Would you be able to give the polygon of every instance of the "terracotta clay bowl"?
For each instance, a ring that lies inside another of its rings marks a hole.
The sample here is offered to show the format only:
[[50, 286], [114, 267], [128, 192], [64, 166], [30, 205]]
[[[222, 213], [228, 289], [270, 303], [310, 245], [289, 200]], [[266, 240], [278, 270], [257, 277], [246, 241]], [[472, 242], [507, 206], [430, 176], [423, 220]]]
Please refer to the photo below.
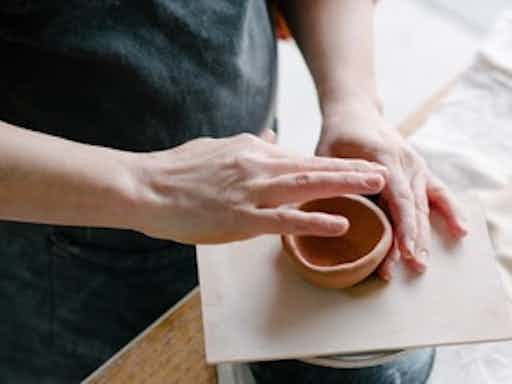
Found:
[[376, 269], [388, 252], [392, 243], [392, 228], [383, 211], [376, 205], [366, 198], [356, 195], [344, 195], [339, 197], [315, 200], [302, 204], [299, 208], [304, 211], [315, 211], [343, 215], [349, 220], [350, 224], [349, 230], [342, 236], [334, 237], [322, 237], [283, 235], [282, 240], [285, 253], [291, 261], [295, 268], [304, 279], [317, 286], [328, 288], [344, 288], [349, 287], [361, 281], [367, 277]]

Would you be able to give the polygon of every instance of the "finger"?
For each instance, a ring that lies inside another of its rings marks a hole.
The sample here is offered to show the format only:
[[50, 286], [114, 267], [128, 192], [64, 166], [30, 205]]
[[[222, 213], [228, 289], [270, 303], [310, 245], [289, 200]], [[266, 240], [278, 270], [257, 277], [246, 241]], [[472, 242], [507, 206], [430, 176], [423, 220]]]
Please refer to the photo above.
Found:
[[272, 130], [268, 128], [264, 128], [260, 134], [259, 135], [260, 138], [266, 142], [271, 144], [275, 144], [277, 141], [277, 137], [273, 130]]
[[393, 174], [390, 178], [383, 194], [384, 199], [387, 201], [392, 220], [395, 228], [395, 232], [398, 242], [398, 247], [404, 260], [413, 258], [415, 250], [416, 226], [415, 208], [414, 197], [410, 185], [402, 171]]
[[427, 267], [430, 251], [431, 232], [429, 214], [429, 207], [427, 193], [427, 186], [426, 175], [424, 171], [420, 171], [414, 175], [411, 183], [411, 187], [414, 194], [417, 230], [417, 233], [415, 241], [415, 252], [414, 257], [408, 260], [406, 263], [418, 272], [423, 272]]
[[385, 179], [388, 175], [387, 168], [377, 163], [363, 160], [359, 160], [321, 157], [315, 156], [308, 157], [293, 155], [288, 155], [285, 157], [276, 158], [272, 157], [266, 159], [265, 167], [275, 174], [315, 171], [338, 172], [358, 172], [363, 173], [368, 172], [381, 174]]
[[386, 281], [391, 280], [392, 276], [392, 270], [394, 265], [399, 261], [400, 257], [400, 252], [398, 248], [396, 238], [395, 238], [392, 245], [390, 250], [383, 261], [379, 266], [377, 272], [378, 276], [382, 279]]
[[257, 209], [252, 216], [252, 220], [257, 232], [262, 233], [290, 234], [329, 237], [339, 236], [345, 234], [349, 227], [349, 223], [347, 219], [341, 216], [317, 212], [305, 212], [295, 209]]
[[428, 180], [427, 189], [428, 198], [432, 207], [440, 212], [447, 224], [447, 227], [454, 237], [461, 237], [467, 235], [467, 230], [466, 225], [457, 208], [457, 204], [454, 197], [445, 185], [435, 176], [431, 175]]
[[295, 202], [301, 202], [314, 199], [334, 197], [343, 194], [377, 194], [382, 190], [385, 184], [385, 180], [380, 174], [376, 173], [334, 172], [305, 172], [301, 173], [287, 174], [268, 179], [254, 181], [252, 192], [255, 199], [259, 206], [266, 207], [273, 207], [284, 204]]

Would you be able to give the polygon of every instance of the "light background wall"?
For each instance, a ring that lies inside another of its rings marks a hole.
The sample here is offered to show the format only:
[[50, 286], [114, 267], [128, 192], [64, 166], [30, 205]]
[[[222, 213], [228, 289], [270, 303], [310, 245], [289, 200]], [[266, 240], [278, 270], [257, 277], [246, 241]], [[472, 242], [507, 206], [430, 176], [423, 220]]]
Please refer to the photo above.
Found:
[[[395, 124], [399, 122], [412, 112], [430, 95], [445, 84], [471, 63], [471, 59], [480, 42], [498, 14], [506, 8], [507, 4], [512, 7], [510, 0], [382, 0], [377, 7], [376, 16], [376, 63], [379, 91], [384, 103], [385, 115], [390, 123]], [[289, 148], [312, 153], [319, 131], [320, 117], [313, 85], [299, 52], [293, 43], [280, 43], [279, 49], [280, 59], [279, 68], [280, 72], [278, 109], [280, 124], [280, 144]]]

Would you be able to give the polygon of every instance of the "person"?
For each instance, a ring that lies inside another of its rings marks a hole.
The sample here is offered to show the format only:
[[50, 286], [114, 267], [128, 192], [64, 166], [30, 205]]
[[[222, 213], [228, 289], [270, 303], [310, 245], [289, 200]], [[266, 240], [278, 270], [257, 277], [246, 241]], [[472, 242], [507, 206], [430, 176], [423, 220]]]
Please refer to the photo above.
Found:
[[[429, 206], [439, 209], [455, 237], [466, 233], [450, 193], [428, 170], [422, 158], [383, 120], [376, 91], [373, 58], [372, 18], [375, 6], [371, 0], [280, 1], [279, 6], [315, 80], [324, 124], [315, 156], [299, 156], [276, 146], [269, 128], [276, 126], [276, 45], [272, 6], [263, 0], [217, 1], [156, 0], [135, 2], [123, 0], [63, 1], [7, 0], [0, 5], [0, 44], [2, 55], [0, 122], [0, 304], [1, 312], [0, 381], [8, 383], [70, 383], [83, 379], [197, 284], [193, 244], [233, 241], [265, 233], [288, 233], [333, 236], [343, 234], [350, 224], [343, 217], [315, 212], [304, 213], [290, 207], [290, 203], [348, 193], [379, 194], [394, 223], [395, 239], [392, 251], [379, 268], [379, 275], [388, 281], [400, 256], [411, 269], [422, 273], [427, 266], [429, 245]], [[267, 369], [264, 364], [253, 369], [261, 380], [278, 380], [280, 365]]]

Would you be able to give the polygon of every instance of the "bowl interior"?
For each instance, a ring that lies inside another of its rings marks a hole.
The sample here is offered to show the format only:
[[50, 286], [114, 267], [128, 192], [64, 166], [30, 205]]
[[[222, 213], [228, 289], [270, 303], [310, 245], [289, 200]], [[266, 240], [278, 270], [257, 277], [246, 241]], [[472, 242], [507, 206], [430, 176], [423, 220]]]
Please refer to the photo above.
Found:
[[350, 221], [349, 231], [341, 236], [333, 237], [297, 236], [295, 242], [300, 255], [309, 263], [318, 266], [333, 266], [354, 261], [368, 254], [379, 242], [384, 232], [384, 226], [379, 217], [374, 210], [360, 201], [344, 196], [333, 198], [310, 201], [301, 206], [301, 210], [321, 212], [343, 215]]

